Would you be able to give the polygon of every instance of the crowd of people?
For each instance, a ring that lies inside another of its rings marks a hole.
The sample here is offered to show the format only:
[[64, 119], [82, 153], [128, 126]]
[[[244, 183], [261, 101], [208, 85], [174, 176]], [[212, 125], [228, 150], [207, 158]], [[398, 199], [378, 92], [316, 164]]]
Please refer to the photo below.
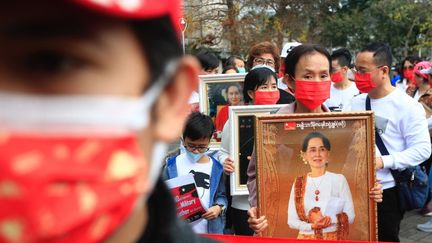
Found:
[[[403, 70], [391, 73], [396, 69], [390, 47], [383, 43], [372, 43], [357, 53], [354, 64], [351, 52], [345, 48], [336, 49], [330, 53], [324, 48], [317, 45], [294, 43], [289, 43], [280, 55], [277, 47], [269, 42], [262, 42], [251, 47], [246, 63], [247, 72], [244, 82], [242, 103], [252, 105], [287, 104], [277, 113], [303, 113], [357, 111], [365, 110], [366, 98], [370, 98], [376, 121], [376, 125], [385, 144], [389, 149], [391, 155], [381, 155], [378, 150], [376, 160], [377, 177], [379, 181], [377, 187], [371, 188], [371, 197], [378, 201], [378, 229], [380, 241], [399, 241], [399, 228], [404, 213], [398, 204], [398, 193], [395, 188], [395, 182], [390, 172], [391, 169], [402, 169], [420, 164], [429, 168], [431, 146], [428, 128], [432, 122], [430, 97], [432, 78], [432, 64], [417, 57], [406, 57], [401, 64]], [[249, 196], [229, 196], [230, 206], [225, 232], [241, 235], [251, 235], [259, 233], [267, 227], [268, 223], [264, 215], [257, 219], [256, 188], [256, 156], [254, 151], [251, 155], [248, 171]], [[234, 172], [234, 165], [230, 156], [230, 129], [227, 122], [230, 118], [224, 113], [223, 119], [216, 117], [218, 130], [222, 132], [222, 149], [213, 156], [224, 166], [226, 174]], [[300, 230], [299, 238], [313, 239], [319, 223], [305, 220], [304, 223], [292, 223], [292, 226]], [[291, 222], [302, 222], [298, 212], [294, 213], [296, 207], [292, 206], [290, 201]], [[432, 221], [417, 225], [419, 230], [432, 232]], [[432, 203], [427, 203], [421, 213], [426, 215], [431, 214]], [[324, 239], [337, 239], [335, 233], [327, 233], [320, 236]], [[321, 222], [324, 228], [333, 227], [338, 222]], [[352, 223], [353, 211], [347, 209], [347, 220]], [[319, 179], [327, 173], [322, 173], [314, 179]], [[238, 103], [227, 102], [227, 107]], [[238, 56], [228, 58], [240, 60]], [[393, 77], [400, 77], [396, 80], [390, 81]], [[314, 175], [307, 179], [313, 181]], [[330, 151], [325, 145], [324, 151]], [[238, 86], [234, 91], [239, 92]]]
[[[218, 56], [205, 49], [194, 57], [182, 55], [179, 38], [180, 0], [117, 1], [72, 0], [68, 1], [50, 0], [39, 1], [17, 0], [5, 3], [0, 10], [0, 182], [0, 242], [214, 242], [197, 234], [214, 234], [256, 235], [266, 229], [269, 223], [265, 215], [259, 215], [257, 208], [256, 166], [257, 158], [255, 150], [251, 154], [247, 174], [249, 195], [231, 196], [227, 188], [227, 176], [235, 170], [231, 155], [229, 117], [224, 110], [216, 120], [199, 112], [198, 75], [226, 73], [246, 73], [243, 86], [230, 86], [224, 91], [227, 98], [226, 106], [243, 104], [256, 105], [284, 104], [278, 114], [354, 111], [366, 110], [365, 103], [369, 99], [381, 137], [390, 154], [381, 156], [378, 149], [375, 160], [377, 180], [369, 192], [370, 199], [378, 203], [378, 240], [383, 241], [399, 241], [399, 230], [404, 211], [400, 208], [391, 169], [397, 170], [427, 162], [431, 154], [430, 127], [432, 70], [430, 62], [407, 56], [401, 64], [400, 79], [391, 82], [393, 63], [391, 48], [383, 43], [371, 43], [358, 52], [354, 62], [349, 50], [343, 48], [330, 52], [320, 45], [293, 43], [282, 48], [282, 53], [272, 42], [263, 42], [252, 46], [246, 60], [236, 55], [227, 59], [222, 69]], [[338, 226], [352, 224], [355, 215], [351, 206], [338, 215], [327, 215], [306, 202], [305, 196], [322, 197], [327, 191], [311, 192], [313, 182], [325, 180], [329, 185], [346, 188], [340, 196], [350, 202], [351, 195], [344, 176], [326, 170], [326, 159], [332, 147], [323, 134], [312, 133], [303, 140], [302, 158], [310, 167], [310, 173], [296, 179], [292, 187], [306, 188], [303, 194], [292, 193], [292, 200], [287, 224], [299, 231], [298, 239], [343, 239], [346, 231]], [[193, 174], [198, 189], [196, 193], [207, 210], [197, 224], [189, 225], [178, 217], [173, 198], [163, 180]], [[209, 152], [209, 143], [217, 129], [221, 135], [221, 150]], [[417, 226], [421, 230], [432, 232], [432, 221]], [[431, 214], [432, 205], [431, 201], [425, 205], [424, 214]], [[168, 145], [174, 141], [175, 153], [169, 152]]]

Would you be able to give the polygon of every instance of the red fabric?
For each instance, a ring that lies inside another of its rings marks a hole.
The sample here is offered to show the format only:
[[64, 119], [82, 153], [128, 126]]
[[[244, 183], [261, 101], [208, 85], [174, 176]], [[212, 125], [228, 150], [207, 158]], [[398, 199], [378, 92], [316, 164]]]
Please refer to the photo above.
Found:
[[360, 73], [356, 73], [355, 76], [355, 83], [357, 87], [361, 93], [368, 93], [377, 86], [376, 85], [376, 84], [372, 82], [370, 73], [366, 73], [362, 74]]
[[271, 91], [266, 91], [256, 90], [255, 93], [254, 105], [271, 105], [276, 104], [280, 97], [280, 92], [279, 90]]
[[413, 83], [415, 83], [414, 72], [413, 70], [404, 70], [403, 72], [404, 78], [405, 78], [409, 81]]
[[71, 0], [90, 9], [92, 9], [101, 13], [124, 18], [131, 19], [146, 19], [160, 17], [166, 15], [170, 16], [170, 17], [174, 26], [179, 33], [181, 29], [180, 23], [181, 13], [181, 0], [132, 0], [128, 1], [120, 0]]
[[215, 119], [215, 123], [216, 131], [222, 131], [224, 126], [228, 119], [229, 113], [228, 115], [229, 110], [229, 106], [225, 106], [219, 110]]
[[82, 137], [52, 136], [28, 134], [16, 134], [0, 131], [0, 225], [3, 230], [0, 234], [0, 242], [99, 242], [107, 238], [129, 215], [137, 199], [138, 195], [146, 190], [145, 179], [146, 164], [137, 144], [135, 136], [101, 137], [90, 138]]
[[310, 110], [313, 110], [318, 107], [322, 105], [330, 96], [330, 87], [331, 83], [329, 79], [329, 81], [314, 81], [296, 80], [296, 85], [295, 96], [297, 100]]
[[357, 241], [345, 240], [341, 241], [327, 240], [299, 240], [295, 239], [277, 238], [258, 237], [246, 236], [223, 235], [210, 234], [204, 236], [206, 236], [206, 237], [217, 240], [227, 243], [253, 243], [258, 242], [262, 243], [266, 242], [271, 243], [285, 243], [289, 242], [304, 243], [308, 242], [315, 243], [335, 243], [339, 242], [350, 243], [364, 243], [367, 241]]
[[331, 79], [334, 83], [338, 83], [343, 81], [343, 77], [341, 72], [340, 71], [338, 72], [332, 73], [331, 75]]

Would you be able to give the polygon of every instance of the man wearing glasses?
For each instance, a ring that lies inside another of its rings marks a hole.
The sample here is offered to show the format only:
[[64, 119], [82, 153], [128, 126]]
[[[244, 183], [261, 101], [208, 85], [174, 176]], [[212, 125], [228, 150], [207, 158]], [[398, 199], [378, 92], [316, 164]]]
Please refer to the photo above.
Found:
[[357, 56], [355, 66], [355, 83], [362, 94], [353, 98], [351, 106], [344, 110], [358, 111], [366, 109], [366, 100], [370, 98], [370, 108], [375, 114], [375, 125], [380, 137], [388, 151], [389, 155], [381, 155], [380, 150], [376, 148], [375, 166], [377, 171], [377, 178], [383, 186], [383, 202], [378, 205], [378, 241], [399, 242], [400, 223], [403, 217], [404, 211], [399, 204], [399, 197], [395, 182], [390, 170], [402, 170], [408, 167], [417, 165], [429, 158], [431, 151], [431, 146], [425, 114], [423, 107], [404, 92], [391, 85], [389, 73], [392, 62], [392, 54], [389, 46], [381, 43], [373, 43], [364, 48]]

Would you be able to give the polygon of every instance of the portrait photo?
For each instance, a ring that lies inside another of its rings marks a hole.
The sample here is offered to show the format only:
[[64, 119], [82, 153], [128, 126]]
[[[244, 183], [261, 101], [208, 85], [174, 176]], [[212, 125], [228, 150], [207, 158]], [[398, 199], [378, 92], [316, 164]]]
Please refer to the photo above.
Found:
[[245, 74], [229, 74], [207, 75], [203, 75], [199, 76], [200, 80], [199, 88], [200, 104], [200, 111], [212, 118], [215, 124], [216, 131], [211, 141], [213, 145], [220, 143], [220, 136], [224, 126], [228, 119], [228, 107], [235, 106], [244, 105], [243, 90], [243, 86]]
[[268, 237], [281, 237], [297, 239], [349, 240], [364, 241], [376, 241], [377, 237], [376, 220], [376, 204], [369, 196], [369, 190], [375, 185], [374, 150], [374, 139], [373, 112], [360, 112], [356, 113], [336, 113], [273, 115], [256, 115], [256, 126], [257, 176], [258, 209], [259, 215], [266, 215], [269, 225], [262, 235]]

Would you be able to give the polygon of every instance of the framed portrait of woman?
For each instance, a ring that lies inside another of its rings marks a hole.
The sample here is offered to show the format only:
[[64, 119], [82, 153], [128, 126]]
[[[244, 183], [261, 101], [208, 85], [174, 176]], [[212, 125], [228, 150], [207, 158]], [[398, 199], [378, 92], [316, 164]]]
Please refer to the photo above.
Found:
[[234, 162], [235, 171], [230, 176], [230, 187], [231, 195], [248, 195], [247, 182], [247, 170], [254, 147], [255, 137], [255, 115], [260, 114], [270, 114], [287, 105], [261, 105], [239, 106], [229, 106], [230, 128], [230, 138], [231, 142], [230, 155]]
[[228, 119], [228, 107], [233, 106], [244, 105], [243, 92], [243, 86], [245, 73], [240, 74], [229, 74], [207, 75], [200, 75], [199, 77], [200, 81], [199, 86], [200, 110], [203, 113], [210, 116], [213, 120], [216, 127], [216, 131], [211, 141], [210, 147], [220, 147], [220, 136], [224, 125]]
[[267, 217], [269, 226], [262, 234], [267, 237], [281, 237], [303, 239], [377, 241], [376, 203], [369, 197], [369, 190], [374, 186], [376, 178], [374, 164], [375, 153], [374, 130], [374, 120], [372, 112], [359, 112], [357, 113], [335, 113], [275, 115], [256, 115], [256, 124], [257, 178], [258, 213]]

